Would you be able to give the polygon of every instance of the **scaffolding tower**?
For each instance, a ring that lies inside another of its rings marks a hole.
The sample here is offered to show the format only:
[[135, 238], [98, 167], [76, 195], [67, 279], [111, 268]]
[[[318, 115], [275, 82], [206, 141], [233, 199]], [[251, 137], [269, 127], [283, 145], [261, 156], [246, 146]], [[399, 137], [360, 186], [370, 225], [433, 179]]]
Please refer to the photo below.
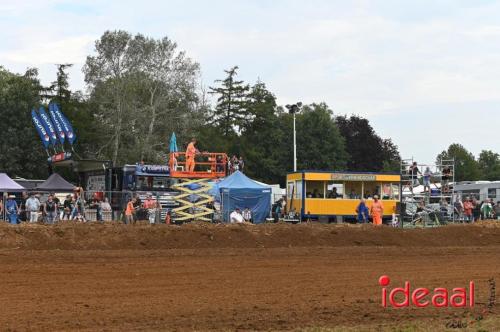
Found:
[[455, 182], [455, 159], [440, 159], [434, 164], [419, 164], [412, 157], [411, 159], [401, 159], [401, 203], [400, 216], [403, 227], [413, 227], [417, 226], [428, 227], [437, 226], [456, 221], [459, 217], [455, 208], [455, 203], [456, 199], [453, 185]]
[[195, 171], [187, 171], [186, 155], [182, 152], [175, 152], [170, 155], [169, 165], [171, 177], [180, 180], [172, 188], [179, 192], [179, 195], [175, 196], [175, 200], [180, 206], [171, 210], [173, 222], [198, 221], [212, 221], [211, 217], [214, 213], [213, 208], [208, 207], [208, 203], [213, 203], [214, 199], [209, 193], [211, 187], [210, 182], [226, 176], [227, 161], [228, 161], [226, 153], [200, 153], [196, 155], [197, 159]]

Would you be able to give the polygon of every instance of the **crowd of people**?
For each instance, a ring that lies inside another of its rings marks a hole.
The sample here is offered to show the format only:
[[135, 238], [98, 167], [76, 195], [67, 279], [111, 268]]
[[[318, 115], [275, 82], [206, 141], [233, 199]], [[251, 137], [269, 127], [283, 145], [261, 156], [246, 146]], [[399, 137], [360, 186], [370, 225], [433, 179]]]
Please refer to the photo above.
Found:
[[496, 219], [500, 220], [500, 200], [495, 204], [493, 200], [489, 198], [482, 201], [480, 201], [475, 198], [466, 197], [463, 201], [457, 199], [454, 204], [454, 209], [457, 214], [458, 219], [470, 223], [479, 220]]
[[239, 171], [243, 172], [244, 170], [245, 164], [243, 159], [240, 155], [239, 159], [236, 155], [234, 155], [230, 158], [228, 158], [228, 173], [229, 175], [237, 171]]
[[95, 194], [89, 201], [85, 201], [82, 188], [77, 187], [72, 194], [68, 194], [65, 198], [63, 202], [54, 194], [50, 194], [43, 200], [41, 194], [33, 192], [28, 193], [26, 192], [22, 193], [21, 198], [18, 203], [15, 195], [8, 195], [4, 205], [0, 200], [0, 215], [5, 215], [7, 221], [11, 224], [18, 224], [24, 222], [34, 223], [41, 222], [52, 224], [60, 220], [81, 221], [86, 221], [85, 215], [84, 211], [86, 207], [96, 209], [97, 211], [97, 221], [103, 221], [103, 213], [109, 213], [113, 210], [107, 198], [102, 199]]

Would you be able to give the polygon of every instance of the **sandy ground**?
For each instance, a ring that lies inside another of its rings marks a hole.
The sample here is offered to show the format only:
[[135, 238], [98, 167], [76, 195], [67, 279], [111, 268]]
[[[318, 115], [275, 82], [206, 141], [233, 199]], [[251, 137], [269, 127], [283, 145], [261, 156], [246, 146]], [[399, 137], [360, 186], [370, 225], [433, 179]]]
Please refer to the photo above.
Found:
[[[118, 225], [83, 225], [0, 227], [0, 330], [78, 330], [82, 331], [165, 330], [292, 330], [312, 328], [363, 327], [369, 330], [426, 322], [443, 329], [453, 321], [468, 322], [469, 326], [479, 325], [478, 318], [498, 318], [499, 310], [495, 306], [490, 314], [484, 311], [490, 295], [489, 278], [500, 281], [500, 227], [492, 223], [480, 225], [458, 226], [427, 230], [402, 230], [326, 225], [208, 226], [204, 225], [147, 227], [138, 225], [133, 229]], [[401, 309], [381, 308], [378, 277], [383, 274], [390, 275], [393, 286], [399, 286], [407, 279], [417, 287], [465, 287], [470, 279], [476, 281], [476, 306], [472, 309]]]

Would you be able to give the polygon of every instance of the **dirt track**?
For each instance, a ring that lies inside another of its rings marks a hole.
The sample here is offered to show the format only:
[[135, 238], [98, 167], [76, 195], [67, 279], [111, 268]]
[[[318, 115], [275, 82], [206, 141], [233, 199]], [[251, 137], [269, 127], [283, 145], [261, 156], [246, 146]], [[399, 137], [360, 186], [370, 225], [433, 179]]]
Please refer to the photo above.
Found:
[[[373, 328], [424, 320], [430, 320], [443, 327], [456, 316], [468, 322], [481, 311], [489, 293], [487, 280], [492, 277], [500, 282], [500, 228], [495, 223], [485, 226], [459, 226], [426, 230], [403, 230], [315, 225], [290, 225], [240, 226], [137, 227], [133, 231], [118, 225], [85, 225], [0, 227], [0, 300], [2, 304], [0, 323], [1, 329], [28, 330], [285, 330], [310, 327], [361, 326]], [[474, 279], [477, 288], [476, 307], [473, 312], [455, 309], [383, 309], [380, 305], [380, 289], [376, 280], [383, 274], [390, 275], [391, 285], [400, 286], [405, 279], [424, 287], [462, 287]]]

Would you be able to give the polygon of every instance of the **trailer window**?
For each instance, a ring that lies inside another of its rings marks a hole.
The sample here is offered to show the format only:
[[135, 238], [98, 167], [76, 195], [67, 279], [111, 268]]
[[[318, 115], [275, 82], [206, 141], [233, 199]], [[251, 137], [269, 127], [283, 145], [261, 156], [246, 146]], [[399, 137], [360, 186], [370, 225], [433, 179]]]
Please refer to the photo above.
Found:
[[306, 181], [306, 196], [309, 198], [324, 198], [325, 196], [324, 190], [325, 184], [323, 181]]
[[326, 197], [330, 199], [340, 199], [344, 198], [344, 194], [345, 192], [344, 188], [344, 184], [339, 182], [328, 182], [326, 186], [327, 190], [327, 195]]

